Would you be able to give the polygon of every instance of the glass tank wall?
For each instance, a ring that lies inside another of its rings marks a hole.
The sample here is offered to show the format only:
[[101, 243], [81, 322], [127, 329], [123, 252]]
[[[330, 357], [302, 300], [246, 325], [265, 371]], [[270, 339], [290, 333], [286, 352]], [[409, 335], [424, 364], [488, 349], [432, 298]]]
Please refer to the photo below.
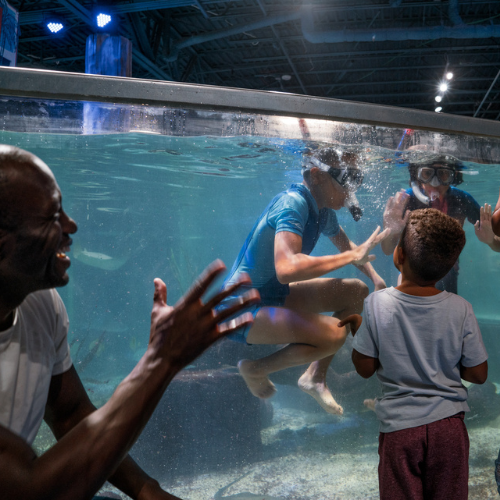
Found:
[[[336, 145], [358, 153], [365, 179], [357, 194], [364, 216], [356, 223], [345, 208], [337, 212], [340, 223], [353, 242], [362, 243], [381, 222], [387, 198], [409, 186], [408, 161], [434, 153], [449, 153], [465, 162], [463, 188], [481, 204], [496, 204], [500, 183], [500, 124], [446, 115], [291, 95], [81, 75], [4, 69], [0, 71], [0, 143], [16, 145], [39, 156], [52, 168], [61, 187], [65, 209], [80, 225], [71, 250], [70, 284], [60, 290], [71, 320], [69, 339], [74, 364], [94, 404], [101, 406], [146, 350], [155, 276], [167, 282], [169, 303], [173, 305], [199, 273], [217, 257], [230, 268], [255, 221], [272, 198], [295, 182], [301, 182], [302, 154], [326, 145]], [[345, 415], [329, 415], [296, 386], [303, 366], [271, 375], [279, 391], [271, 400], [260, 400], [250, 395], [235, 366], [240, 358], [256, 358], [273, 351], [274, 347], [248, 346], [223, 339], [175, 378], [131, 455], [169, 491], [186, 500], [236, 498], [323, 500], [378, 498], [377, 470], [378, 421], [362, 402], [379, 394], [377, 377], [365, 381], [354, 372], [350, 359], [352, 336], [334, 358], [327, 380]], [[500, 444], [500, 319], [499, 306], [500, 256], [478, 240], [471, 223], [465, 222], [467, 244], [461, 256], [458, 290], [474, 307], [490, 357], [489, 382], [469, 389], [470, 412], [465, 416], [471, 440], [470, 465], [470, 499], [495, 498], [494, 463]], [[374, 267], [389, 285], [395, 285], [398, 274], [390, 258], [377, 247]], [[373, 286], [353, 265], [330, 274], [335, 277], [356, 277]], [[43, 426], [35, 443], [39, 454], [51, 444], [50, 432]], [[317, 256], [337, 251], [324, 236], [313, 251]]]

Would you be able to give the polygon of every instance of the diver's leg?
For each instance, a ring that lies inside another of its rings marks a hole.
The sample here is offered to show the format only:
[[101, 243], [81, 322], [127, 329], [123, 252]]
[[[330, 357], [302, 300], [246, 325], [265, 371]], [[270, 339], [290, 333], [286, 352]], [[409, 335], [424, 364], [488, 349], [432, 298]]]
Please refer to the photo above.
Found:
[[[307, 363], [323, 358], [337, 352], [343, 344], [347, 335], [346, 328], [337, 326], [339, 319], [328, 316], [313, 313], [301, 312], [279, 307], [264, 307], [259, 310], [247, 337], [248, 344], [289, 344], [269, 356], [256, 360], [241, 360], [238, 365], [240, 372], [253, 395], [263, 398], [271, 397], [275, 391], [275, 387], [269, 379], [268, 375], [277, 371]], [[315, 397], [324, 408], [331, 413], [341, 413], [343, 409], [335, 402], [325, 385], [326, 391], [311, 390], [305, 391]]]
[[[307, 281], [290, 284], [290, 294], [286, 301], [285, 306], [295, 310], [301, 310], [313, 312], [334, 312], [335, 317], [342, 319], [352, 314], [361, 313], [364, 300], [368, 294], [368, 287], [362, 281], [355, 279], [336, 279], [321, 278]], [[312, 363], [300, 378], [298, 384], [300, 389], [314, 397], [319, 401], [333, 401], [333, 398], [326, 384], [326, 377], [329, 366], [334, 356], [334, 353]]]

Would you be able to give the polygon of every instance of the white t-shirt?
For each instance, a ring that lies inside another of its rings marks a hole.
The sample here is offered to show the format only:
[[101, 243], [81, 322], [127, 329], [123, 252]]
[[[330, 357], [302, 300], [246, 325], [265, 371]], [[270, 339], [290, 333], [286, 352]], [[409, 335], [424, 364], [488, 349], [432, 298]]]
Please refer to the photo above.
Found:
[[8, 330], [0, 331], [0, 424], [23, 438], [31, 445], [34, 440], [43, 419], [51, 378], [68, 370], [72, 365], [67, 337], [69, 322], [65, 307], [57, 291], [52, 289], [40, 291], [30, 294], [16, 310], [13, 324]]
[[462, 383], [460, 375], [460, 364], [466, 367], [476, 366], [486, 361], [488, 357], [471, 304], [461, 297], [450, 292], [442, 292], [434, 296], [424, 297], [409, 295], [391, 287], [371, 294], [365, 301], [362, 325], [354, 337], [353, 348], [362, 354], [378, 359], [380, 363], [376, 373], [382, 385], [382, 396], [376, 399], [375, 410], [381, 424], [380, 432], [390, 432], [415, 427], [449, 417], [461, 411], [470, 411], [467, 402], [467, 390]]

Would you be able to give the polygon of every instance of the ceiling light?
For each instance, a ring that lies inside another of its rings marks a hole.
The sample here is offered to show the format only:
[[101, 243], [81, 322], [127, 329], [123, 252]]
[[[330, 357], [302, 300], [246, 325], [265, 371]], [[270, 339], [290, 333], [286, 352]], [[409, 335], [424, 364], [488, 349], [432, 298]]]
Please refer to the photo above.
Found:
[[98, 28], [99, 27], [100, 28], [104, 27], [110, 23], [112, 19], [110, 15], [109, 14], [99, 13], [96, 18]]
[[47, 27], [51, 33], [57, 33], [61, 30], [62, 30], [64, 26], [62, 23], [58, 22], [49, 22], [48, 24], [47, 22]]
[[282, 75], [281, 79], [284, 81], [290, 81], [291, 79], [291, 75], [287, 74], [283, 74], [285, 75]]
[[446, 92], [448, 89], [448, 84], [444, 82], [439, 85], [439, 90], [442, 92]]
[[436, 110], [434, 111], [438, 113], [442, 111], [442, 107], [438, 106], [440, 107], [436, 107], [435, 109]]
[[453, 73], [451, 72], [447, 72], [446, 74], [446, 78], [447, 80], [451, 80], [453, 77]]
[[435, 97], [435, 101], [439, 103], [440, 102], [442, 101], [442, 96], [439, 95]]

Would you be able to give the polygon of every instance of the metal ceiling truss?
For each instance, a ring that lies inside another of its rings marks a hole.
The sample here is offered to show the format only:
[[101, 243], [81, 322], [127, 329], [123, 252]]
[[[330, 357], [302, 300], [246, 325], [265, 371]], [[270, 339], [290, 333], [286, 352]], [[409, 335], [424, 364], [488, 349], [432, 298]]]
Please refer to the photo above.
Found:
[[[500, 114], [500, 77], [495, 79], [500, 69], [500, 17], [496, 0], [309, 0], [307, 9], [303, 9], [301, 0], [121, 0], [112, 3], [113, 13], [118, 19], [118, 33], [133, 41], [133, 73], [135, 77], [182, 81], [258, 89], [267, 89], [428, 109], [434, 109], [436, 88], [447, 67], [456, 74], [442, 104], [446, 112], [497, 119]], [[20, 66], [84, 71], [85, 38], [95, 30], [93, 11], [99, 0], [8, 0], [16, 9], [23, 5], [20, 14], [21, 33], [18, 62]], [[60, 36], [48, 35], [42, 24], [49, 14], [59, 15], [68, 26]]]

